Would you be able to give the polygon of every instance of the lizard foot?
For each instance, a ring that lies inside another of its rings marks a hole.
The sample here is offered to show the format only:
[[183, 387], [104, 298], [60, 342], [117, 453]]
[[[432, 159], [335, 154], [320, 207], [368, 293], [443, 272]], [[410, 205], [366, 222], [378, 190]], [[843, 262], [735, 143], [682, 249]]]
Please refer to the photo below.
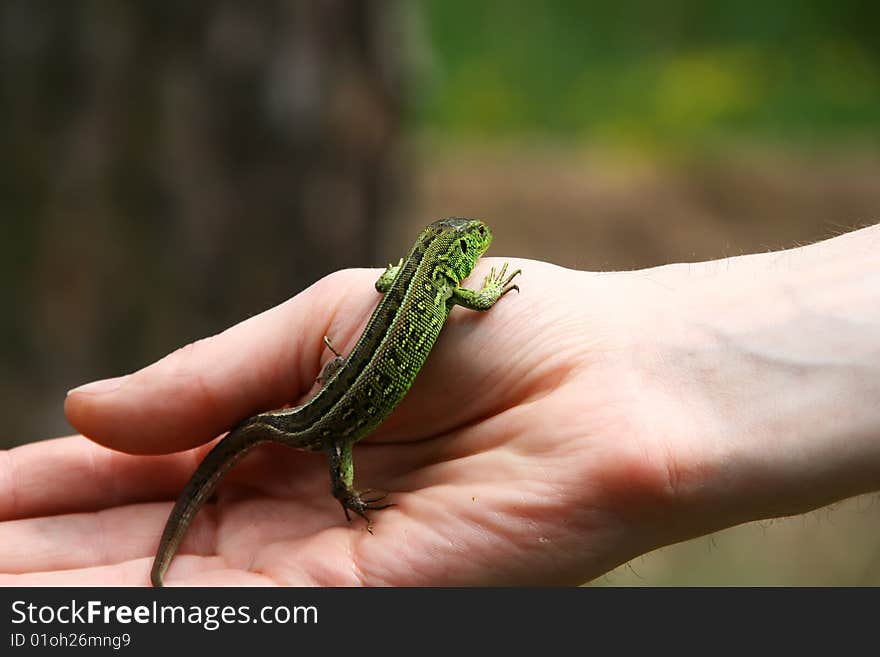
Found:
[[505, 278], [508, 268], [508, 264], [506, 261], [498, 273], [493, 266], [490, 272], [485, 278], [483, 284], [484, 288], [494, 287], [500, 290], [499, 297], [504, 295], [513, 290], [519, 292], [519, 285], [511, 285], [512, 280], [518, 275], [522, 273], [522, 269], [517, 269]]
[[372, 534], [373, 523], [365, 511], [380, 510], [396, 505], [392, 503], [377, 504], [387, 496], [387, 493], [379, 493], [378, 495], [367, 498], [361, 495], [369, 495], [375, 491], [367, 490], [362, 493], [353, 490], [349, 490], [343, 495], [337, 498], [341, 505], [348, 521], [351, 522], [349, 509], [367, 521], [367, 530]]

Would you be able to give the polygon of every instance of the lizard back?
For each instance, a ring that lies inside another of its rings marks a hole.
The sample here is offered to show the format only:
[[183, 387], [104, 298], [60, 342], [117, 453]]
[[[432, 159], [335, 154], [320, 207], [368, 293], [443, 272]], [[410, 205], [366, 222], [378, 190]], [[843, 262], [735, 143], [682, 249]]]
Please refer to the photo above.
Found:
[[440, 333], [451, 309], [449, 301], [453, 290], [469, 273], [484, 248], [475, 255], [469, 267], [456, 270], [446, 267], [450, 251], [461, 250], [459, 233], [475, 222], [461, 219], [445, 219], [430, 225], [421, 234], [401, 266], [390, 288], [385, 293], [345, 363], [317, 394], [303, 406], [262, 414], [259, 420], [286, 435], [280, 441], [287, 445], [311, 451], [323, 450], [327, 441], [356, 442], [370, 433], [387, 417], [408, 392]]

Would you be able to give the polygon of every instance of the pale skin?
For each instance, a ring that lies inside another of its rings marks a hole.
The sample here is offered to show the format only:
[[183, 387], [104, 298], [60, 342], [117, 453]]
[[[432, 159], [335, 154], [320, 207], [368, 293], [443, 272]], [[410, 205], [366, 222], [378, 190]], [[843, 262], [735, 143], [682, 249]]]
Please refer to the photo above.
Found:
[[[880, 486], [880, 225], [812, 245], [786, 251], [630, 272], [598, 274], [568, 270], [541, 262], [510, 259], [511, 266], [523, 269], [519, 287], [485, 314], [456, 309], [411, 392], [385, 425], [355, 448], [355, 482], [361, 488], [387, 490], [396, 506], [375, 512], [373, 536], [359, 518], [348, 524], [331, 494], [324, 457], [275, 446], [260, 447], [233, 470], [220, 487], [217, 500], [199, 513], [166, 577], [166, 585], [446, 585], [582, 583], [656, 547], [755, 519], [800, 513]], [[80, 436], [44, 441], [3, 452], [0, 465], [0, 585], [146, 585], [156, 546], [171, 505], [215, 436], [254, 411], [279, 407], [307, 396], [323, 363], [331, 358], [324, 335], [345, 355], [378, 299], [372, 287], [379, 270], [348, 270], [333, 274], [291, 300], [218, 335], [183, 348], [130, 376], [70, 392], [64, 407], [71, 424], [96, 443]], [[483, 258], [469, 282], [476, 285], [501, 258]]]

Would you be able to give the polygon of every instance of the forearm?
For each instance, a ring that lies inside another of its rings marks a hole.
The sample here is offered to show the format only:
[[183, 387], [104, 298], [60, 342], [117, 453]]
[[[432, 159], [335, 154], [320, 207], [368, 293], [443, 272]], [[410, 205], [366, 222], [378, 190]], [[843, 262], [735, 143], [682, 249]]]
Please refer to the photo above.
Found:
[[681, 460], [673, 464], [676, 493], [689, 512], [721, 527], [752, 519], [802, 512], [852, 495], [880, 489], [880, 227], [876, 226], [807, 247], [695, 265], [677, 265], [650, 272], [667, 287], [653, 308], [663, 319], [653, 350], [662, 356], [645, 363], [648, 377], [664, 381], [665, 402], [680, 413], [679, 431], [671, 430], [669, 453]]

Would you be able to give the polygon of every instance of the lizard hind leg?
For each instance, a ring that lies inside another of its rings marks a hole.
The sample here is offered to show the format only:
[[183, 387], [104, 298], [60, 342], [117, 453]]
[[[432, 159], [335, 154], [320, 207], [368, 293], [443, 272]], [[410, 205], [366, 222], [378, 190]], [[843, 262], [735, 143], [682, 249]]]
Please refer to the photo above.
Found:
[[402, 257], [396, 265], [389, 264], [386, 269], [375, 282], [375, 287], [377, 291], [384, 294], [386, 292], [390, 289], [395, 279], [403, 264], [403, 260]]
[[372, 534], [373, 523], [366, 512], [370, 510], [380, 510], [394, 505], [390, 503], [378, 504], [387, 494], [372, 495], [374, 491], [367, 490], [362, 494], [353, 488], [353, 478], [354, 474], [352, 452], [352, 444], [348, 442], [342, 443], [332, 442], [327, 448], [332, 493], [342, 507], [347, 520], [351, 521], [350, 510], [367, 521], [367, 530]]
[[334, 358], [325, 363], [316, 380], [321, 387], [325, 386], [336, 373], [344, 364], [345, 360], [340, 353], [336, 349], [328, 336], [324, 336], [323, 340], [325, 344], [332, 352], [335, 356]]

